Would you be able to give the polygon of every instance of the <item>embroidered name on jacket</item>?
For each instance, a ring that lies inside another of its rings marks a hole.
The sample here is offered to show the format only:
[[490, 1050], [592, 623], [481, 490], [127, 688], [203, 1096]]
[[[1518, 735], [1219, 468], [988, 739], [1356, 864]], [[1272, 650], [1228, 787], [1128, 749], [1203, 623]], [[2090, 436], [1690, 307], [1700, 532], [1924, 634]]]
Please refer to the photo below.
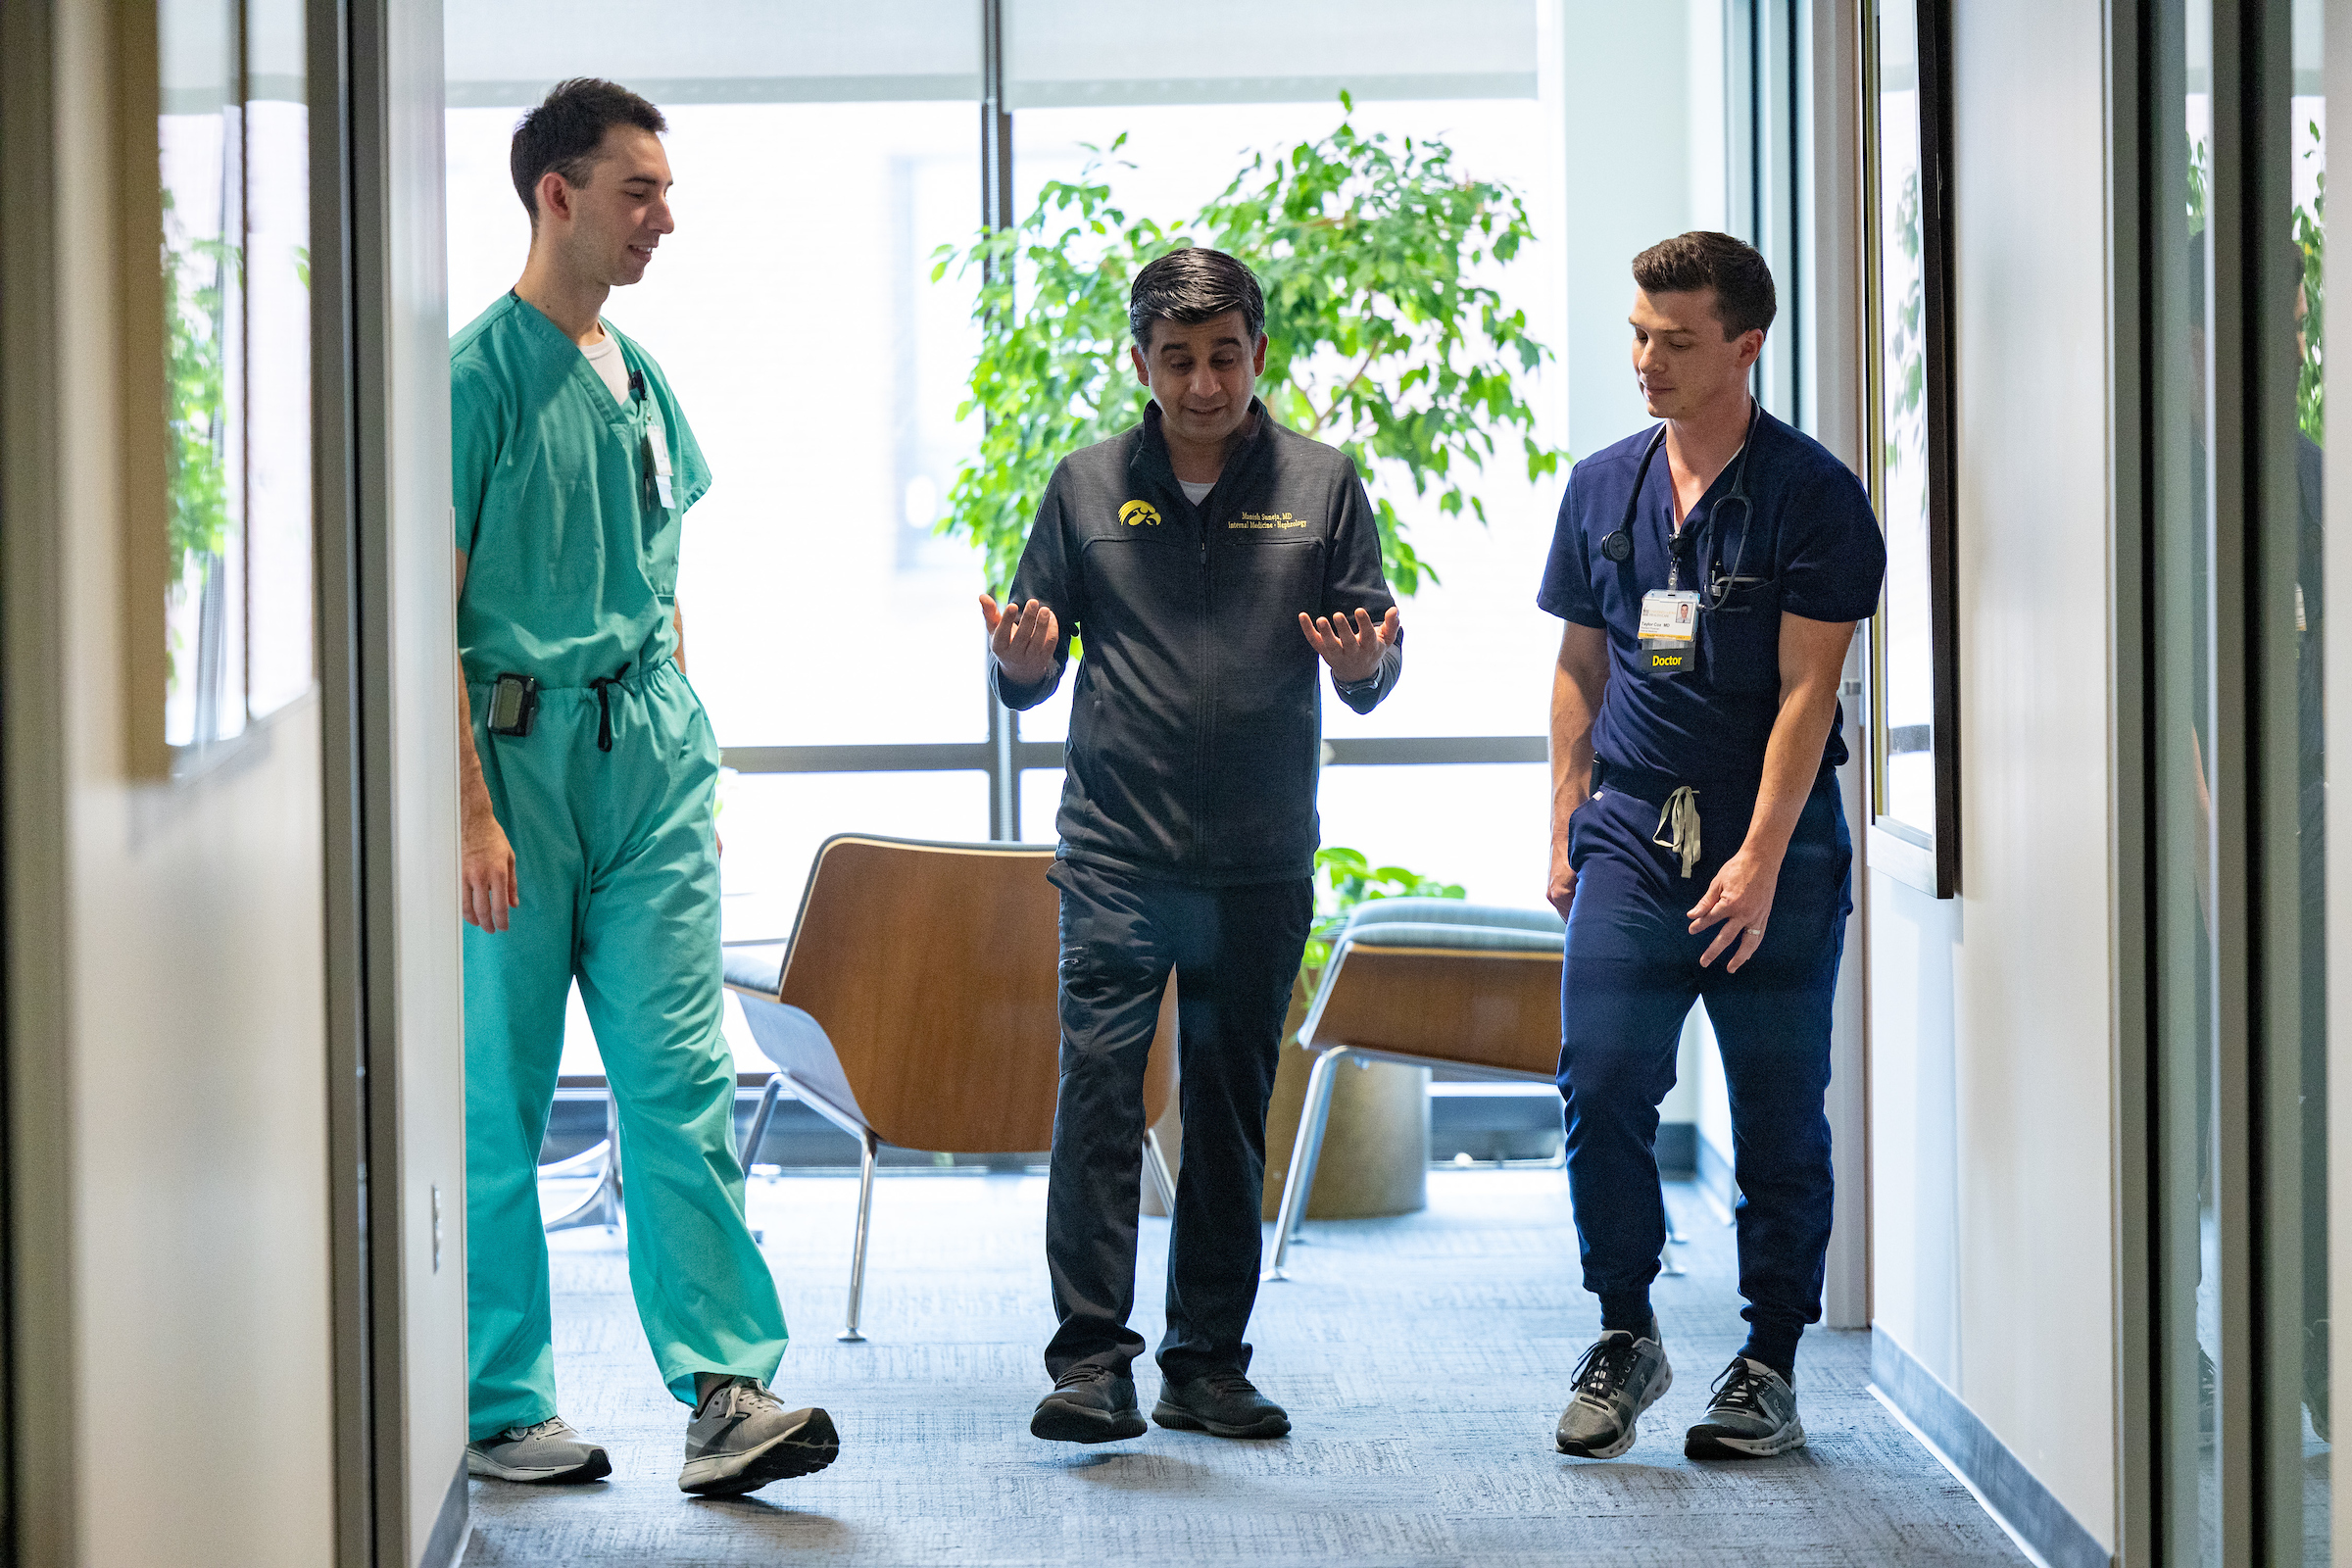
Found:
[[1298, 517], [1290, 512], [1259, 514], [1243, 512], [1237, 519], [1229, 522], [1228, 527], [1233, 530], [1276, 530], [1302, 529], [1310, 526], [1309, 520]]

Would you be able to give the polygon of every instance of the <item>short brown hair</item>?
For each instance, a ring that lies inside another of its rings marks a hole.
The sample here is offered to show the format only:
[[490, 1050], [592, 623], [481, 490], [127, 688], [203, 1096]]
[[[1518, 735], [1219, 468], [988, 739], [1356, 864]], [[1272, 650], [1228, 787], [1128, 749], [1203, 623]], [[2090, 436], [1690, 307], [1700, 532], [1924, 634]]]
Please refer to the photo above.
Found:
[[1636, 256], [1631, 268], [1637, 285], [1648, 294], [1715, 291], [1714, 309], [1728, 341], [1748, 331], [1768, 329], [1778, 312], [1775, 284], [1767, 262], [1753, 247], [1726, 233], [1693, 230], [1659, 242]]

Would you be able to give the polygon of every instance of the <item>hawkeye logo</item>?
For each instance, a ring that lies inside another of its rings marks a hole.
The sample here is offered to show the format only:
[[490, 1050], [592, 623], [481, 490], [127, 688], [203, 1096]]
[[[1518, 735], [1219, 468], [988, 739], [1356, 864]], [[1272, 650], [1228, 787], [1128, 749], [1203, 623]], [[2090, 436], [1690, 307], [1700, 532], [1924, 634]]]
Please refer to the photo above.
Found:
[[1128, 502], [1120, 509], [1119, 519], [1131, 527], [1141, 524], [1158, 525], [1162, 519], [1155, 509], [1147, 502], [1139, 499]]

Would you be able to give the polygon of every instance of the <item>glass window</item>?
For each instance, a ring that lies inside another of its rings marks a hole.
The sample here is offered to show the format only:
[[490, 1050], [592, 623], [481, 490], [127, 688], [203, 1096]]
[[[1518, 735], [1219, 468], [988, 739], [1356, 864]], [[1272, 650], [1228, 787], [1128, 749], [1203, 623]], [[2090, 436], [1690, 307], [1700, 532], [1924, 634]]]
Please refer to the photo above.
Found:
[[717, 828], [724, 848], [721, 865], [727, 903], [723, 933], [726, 941], [781, 940], [788, 936], [818, 849], [827, 838], [846, 832], [961, 842], [984, 839], [989, 800], [985, 773], [942, 770], [894, 772], [724, 773]]
[[2270, 1015], [2295, 1021], [2266, 1042], [2277, 1073], [2295, 1081], [2298, 1113], [2293, 1128], [2279, 1130], [2300, 1146], [2280, 1207], [2300, 1216], [2285, 1266], [2275, 1270], [2270, 1344], [2296, 1365], [2282, 1429], [2273, 1435], [2295, 1495], [2277, 1499], [2281, 1516], [2299, 1518], [2306, 1561], [2327, 1561], [2330, 1542], [2328, 1349], [2325, 722], [2322, 662], [2325, 614], [2323, 472], [2326, 438], [2324, 390], [2326, 103], [2322, 81], [2324, 10], [2316, 5], [2292, 6], [2293, 93], [2289, 105], [2287, 191], [2299, 284], [2282, 304], [2291, 319], [2274, 322], [2282, 343], [2292, 330], [2295, 383], [2293, 509], [2278, 508], [2269, 519], [2267, 583], [2276, 581], [2278, 605], [2265, 621], [2283, 630], [2291, 621], [2293, 658], [2263, 661], [2273, 678], [2265, 706], [2276, 717], [2266, 728], [2281, 751], [2292, 749], [2293, 765], [2265, 771], [2274, 781], [2265, 819], [2295, 823], [2292, 839], [2280, 840], [2275, 877], [2295, 890], [2293, 901], [2271, 904], [2276, 945], [2294, 956], [2273, 966], [2294, 976], [2293, 996], [2275, 1001]]
[[[676, 226], [644, 283], [612, 293], [605, 314], [662, 364], [709, 460], [714, 484], [686, 521], [679, 585], [692, 671], [722, 746], [981, 740], [987, 724], [974, 553], [930, 533], [942, 499], [974, 436], [957, 416], [962, 379], [977, 344], [968, 280], [930, 281], [933, 249], [967, 236], [977, 220], [978, 117], [969, 103], [764, 103], [665, 105]], [[514, 284], [528, 251], [528, 221], [508, 175], [508, 148], [519, 108], [451, 110], [448, 124], [452, 323], [467, 321]], [[791, 199], [745, 199], [787, 177]]]
[[1326, 766], [1321, 775], [1320, 802], [1323, 845], [1357, 848], [1377, 864], [1394, 864], [1463, 887], [1470, 900], [1523, 907], [1542, 907], [1548, 865], [1549, 773], [1546, 763]]
[[1527, 0], [1450, 0], [1443, 27], [1432, 27], [1423, 0], [1294, 0], [1272, 7], [1246, 0], [1199, 0], [1182, 7], [1106, 7], [1090, 0], [1006, 0], [1006, 104], [1011, 108], [1301, 101], [1328, 103], [1345, 89], [1363, 99], [1532, 98], [1536, 94], [1537, 15]]
[[309, 168], [300, 0], [261, 0], [240, 9], [209, 0], [166, 0], [157, 8], [161, 98], [157, 130], [161, 179], [168, 536], [166, 739], [176, 748], [223, 741], [311, 689], [314, 671], [310, 437]]
[[[1407, 674], [1396, 693], [1370, 715], [1360, 717], [1327, 697], [1325, 731], [1334, 736], [1535, 734], [1544, 730], [1558, 625], [1533, 609], [1563, 475], [1530, 481], [1514, 435], [1505, 439], [1469, 486], [1485, 504], [1489, 521], [1445, 514], [1388, 466], [1370, 476], [1371, 493], [1394, 502], [1434, 576], [1405, 604]], [[1220, 106], [1206, 134], [1199, 108], [1180, 105], [1087, 100], [1087, 107], [1023, 109], [1014, 136], [1016, 211], [1026, 214], [1046, 180], [1076, 178], [1095, 147], [1127, 136], [1106, 177], [1126, 214], [1171, 223], [1191, 216], [1231, 182], [1253, 151], [1279, 155], [1339, 125], [1343, 112], [1336, 100]], [[1446, 142], [1463, 176], [1505, 183], [1525, 200], [1536, 238], [1509, 265], [1486, 268], [1479, 278], [1527, 315], [1530, 334], [1556, 352], [1565, 347], [1566, 265], [1558, 240], [1566, 214], [1561, 180], [1563, 119], [1557, 107], [1533, 98], [1528, 97], [1356, 104], [1350, 119], [1361, 133]], [[1555, 447], [1566, 442], [1565, 375], [1549, 365], [1515, 378], [1517, 395], [1538, 412], [1537, 440]], [[1067, 697], [1021, 716], [1024, 740], [1061, 739], [1066, 732]]]
[[159, 7], [162, 99], [158, 130], [162, 185], [169, 526], [167, 739], [173, 747], [212, 742], [243, 731], [242, 673], [245, 629], [238, 568], [242, 551], [242, 127], [238, 34], [233, 9], [201, 0], [165, 0]]
[[2222, 1318], [2225, 1139], [2216, 1114], [2219, 1060], [2217, 938], [2226, 891], [2218, 874], [2222, 809], [2238, 804], [2220, 798], [2213, 620], [2215, 523], [2211, 454], [2215, 383], [2212, 333], [2211, 0], [2180, 0], [2166, 77], [2174, 91], [2156, 141], [2154, 219], [2158, 428], [2150, 434], [2158, 460], [2154, 554], [2158, 734], [2150, 737], [2155, 786], [2161, 1112], [2156, 1132], [2160, 1176], [2158, 1248], [2165, 1297], [2158, 1320], [2169, 1326], [2160, 1353], [2168, 1535], [2186, 1546], [2181, 1560], [2222, 1564], [2219, 1422], [2222, 1381], [2247, 1373], [2225, 1348]]
[[314, 509], [311, 431], [312, 422], [309, 151], [302, 0], [245, 0], [249, 33], [245, 111], [247, 493], [246, 497], [249, 701], [254, 715], [265, 715], [308, 693], [315, 681]]
[[1879, 620], [1880, 697], [1885, 734], [1879, 813], [1930, 836], [1936, 830], [1933, 626], [1930, 590], [1927, 369], [1920, 104], [1915, 7], [1905, 1], [1877, 6], [1876, 277], [1879, 408], [1875, 498], [1886, 538], [1886, 611]]

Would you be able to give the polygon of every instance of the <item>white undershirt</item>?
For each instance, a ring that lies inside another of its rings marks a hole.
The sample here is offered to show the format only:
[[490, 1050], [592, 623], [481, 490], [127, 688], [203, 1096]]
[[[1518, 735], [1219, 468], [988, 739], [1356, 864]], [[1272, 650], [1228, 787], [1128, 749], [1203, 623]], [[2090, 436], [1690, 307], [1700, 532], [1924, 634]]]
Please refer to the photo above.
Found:
[[628, 398], [628, 370], [616, 337], [607, 331], [596, 344], [581, 346], [581, 352], [609, 388], [616, 402], [626, 403]]
[[1180, 479], [1179, 483], [1191, 503], [1197, 506], [1203, 501], [1214, 487], [1215, 481], [1199, 482], [1185, 481]]

